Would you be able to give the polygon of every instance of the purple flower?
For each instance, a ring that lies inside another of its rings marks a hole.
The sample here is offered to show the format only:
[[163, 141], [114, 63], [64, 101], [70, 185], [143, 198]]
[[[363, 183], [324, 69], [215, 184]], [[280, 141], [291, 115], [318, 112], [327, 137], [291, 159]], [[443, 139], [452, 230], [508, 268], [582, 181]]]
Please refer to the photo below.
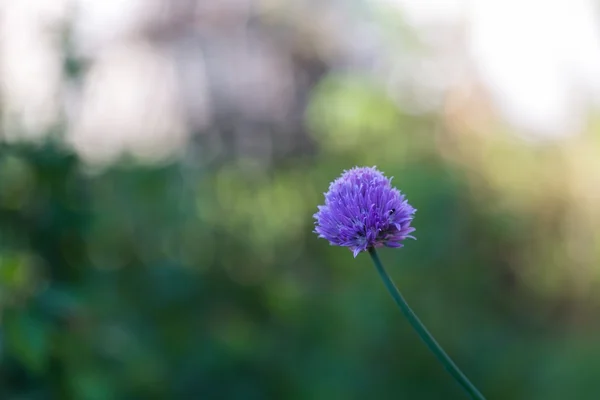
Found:
[[349, 247], [355, 257], [361, 252], [371, 247], [402, 247], [401, 242], [407, 238], [415, 238], [409, 234], [416, 229], [410, 226], [416, 209], [409, 205], [404, 196], [395, 188], [391, 184], [391, 179], [386, 178], [376, 167], [356, 167], [346, 171], [337, 179], [330, 184], [329, 189], [325, 196], [325, 204], [318, 207], [319, 211], [314, 215], [315, 221], [315, 232], [322, 238], [326, 239], [333, 245]]

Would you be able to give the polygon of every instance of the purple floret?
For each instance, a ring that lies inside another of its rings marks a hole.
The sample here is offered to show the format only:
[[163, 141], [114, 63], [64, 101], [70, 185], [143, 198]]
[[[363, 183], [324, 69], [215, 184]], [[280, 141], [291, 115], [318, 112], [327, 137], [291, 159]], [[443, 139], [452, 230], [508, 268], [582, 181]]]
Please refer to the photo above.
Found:
[[349, 247], [355, 257], [361, 252], [371, 247], [402, 247], [402, 241], [407, 238], [415, 238], [409, 234], [416, 229], [410, 226], [416, 209], [409, 205], [404, 196], [395, 188], [391, 184], [391, 179], [386, 178], [376, 167], [356, 167], [346, 171], [337, 179], [331, 183], [328, 191], [325, 195], [325, 204], [318, 207], [319, 211], [314, 215], [315, 221], [315, 232], [322, 238], [326, 239], [333, 245]]

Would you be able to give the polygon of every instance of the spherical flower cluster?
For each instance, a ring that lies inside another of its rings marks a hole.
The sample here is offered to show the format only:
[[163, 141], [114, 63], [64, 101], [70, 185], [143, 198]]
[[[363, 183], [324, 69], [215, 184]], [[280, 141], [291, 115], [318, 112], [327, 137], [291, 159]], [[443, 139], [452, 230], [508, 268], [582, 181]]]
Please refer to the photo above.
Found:
[[328, 191], [325, 195], [325, 204], [318, 207], [319, 211], [314, 216], [315, 220], [315, 231], [320, 237], [328, 240], [331, 244], [350, 248], [355, 258], [361, 252], [373, 247], [402, 247], [402, 241], [407, 238], [415, 238], [409, 234], [416, 229], [410, 226], [416, 209], [409, 205], [404, 196], [395, 188], [391, 184], [391, 179], [386, 178], [376, 167], [356, 167], [346, 171], [337, 179], [331, 183]]

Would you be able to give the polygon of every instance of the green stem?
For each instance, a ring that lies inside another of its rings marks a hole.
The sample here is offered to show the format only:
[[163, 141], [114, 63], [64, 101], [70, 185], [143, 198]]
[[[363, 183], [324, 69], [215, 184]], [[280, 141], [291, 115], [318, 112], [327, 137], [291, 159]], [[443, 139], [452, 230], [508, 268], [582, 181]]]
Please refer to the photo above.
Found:
[[474, 399], [485, 400], [484, 396], [477, 389], [459, 369], [456, 365], [436, 341], [409, 306], [406, 301], [385, 270], [374, 248], [369, 248], [369, 253], [385, 285], [404, 315], [421, 338], [445, 368], [470, 396]]

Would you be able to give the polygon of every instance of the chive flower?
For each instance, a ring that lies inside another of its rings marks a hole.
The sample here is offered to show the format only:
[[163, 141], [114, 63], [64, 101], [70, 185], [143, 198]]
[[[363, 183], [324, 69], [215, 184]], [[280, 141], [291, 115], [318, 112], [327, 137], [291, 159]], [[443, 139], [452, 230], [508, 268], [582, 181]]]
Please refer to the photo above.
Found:
[[326, 239], [333, 245], [348, 247], [355, 257], [361, 252], [370, 249], [384, 246], [391, 247], [402, 247], [402, 241], [407, 238], [416, 239], [409, 234], [416, 229], [410, 226], [416, 211], [407, 201], [400, 191], [391, 185], [391, 178], [387, 178], [375, 167], [355, 167], [345, 172], [330, 184], [328, 192], [324, 193], [325, 197], [325, 204], [318, 207], [318, 212], [314, 214], [315, 222], [315, 232], [322, 238]]
[[338, 178], [330, 184], [328, 192], [324, 193], [325, 197], [325, 204], [318, 207], [318, 211], [315, 215], [315, 233], [326, 239], [333, 245], [348, 247], [355, 257], [362, 251], [368, 252], [384, 284], [405, 317], [437, 359], [472, 399], [485, 400], [484, 396], [478, 390], [461, 371], [429, 332], [408, 304], [385, 269], [376, 251], [376, 247], [403, 247], [402, 242], [407, 238], [415, 238], [409, 234], [415, 230], [411, 225], [416, 210], [410, 205], [400, 191], [391, 185], [391, 178], [387, 178], [375, 167], [356, 167], [346, 171]]

